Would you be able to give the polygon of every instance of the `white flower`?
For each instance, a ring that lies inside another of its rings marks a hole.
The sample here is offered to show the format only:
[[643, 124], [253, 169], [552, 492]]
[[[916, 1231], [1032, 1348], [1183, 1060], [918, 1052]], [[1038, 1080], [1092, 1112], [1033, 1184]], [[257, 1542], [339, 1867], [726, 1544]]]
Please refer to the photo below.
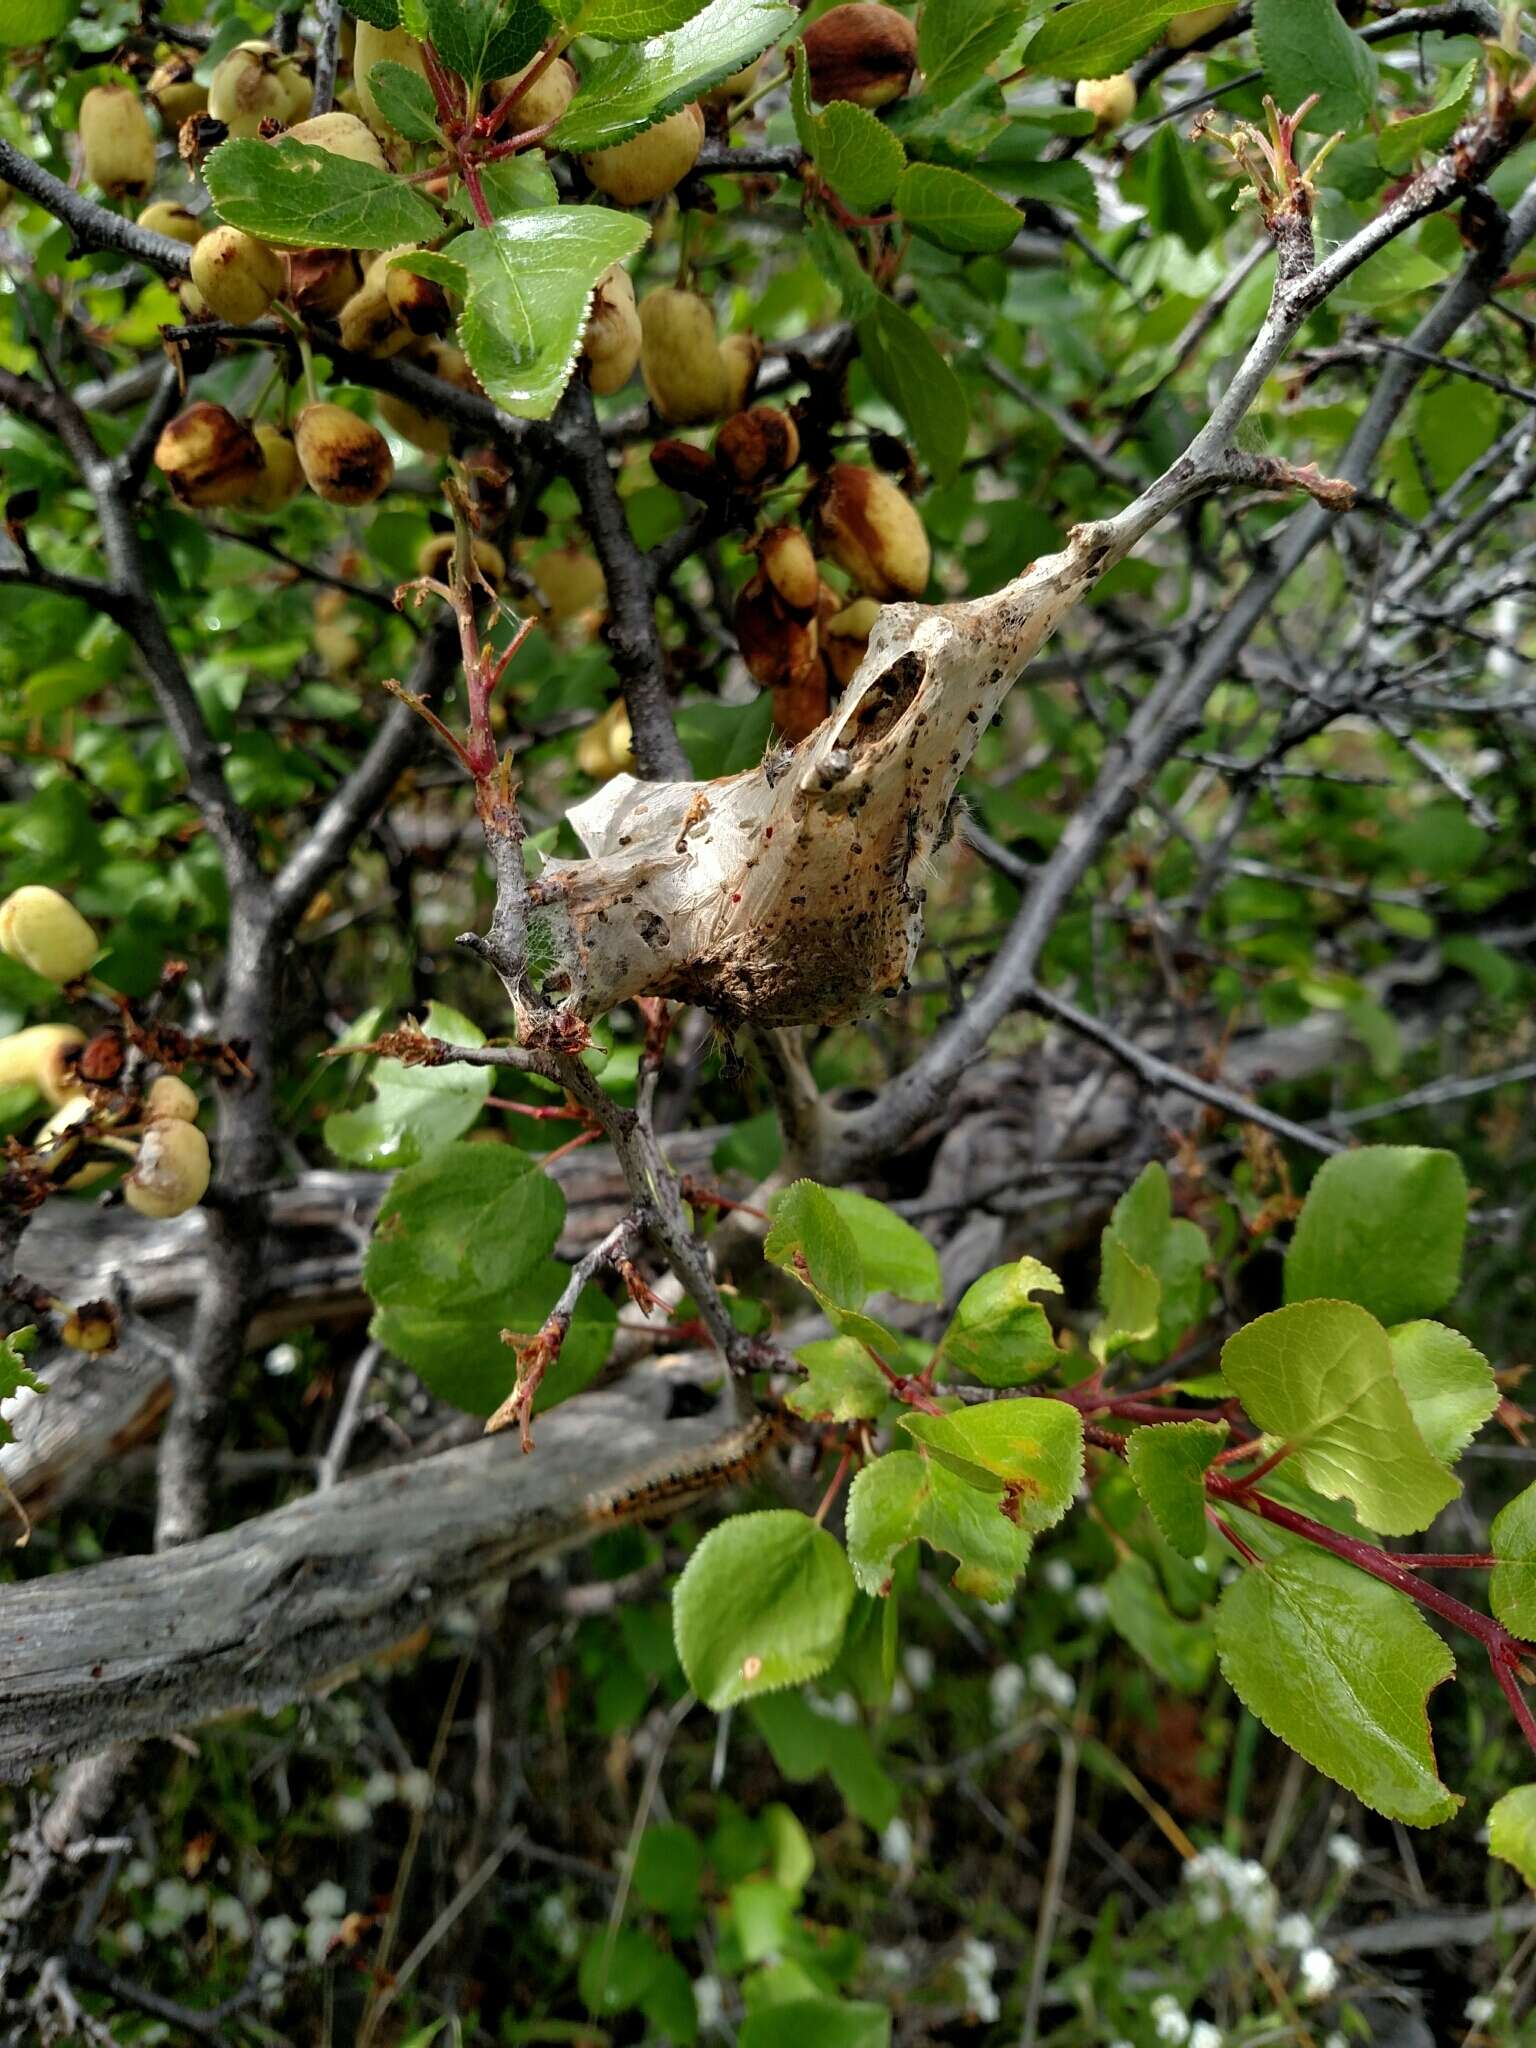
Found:
[[1089, 1584], [1079, 1587], [1074, 1597], [1074, 1604], [1085, 1620], [1095, 1624], [1105, 1619], [1109, 1611], [1109, 1602], [1107, 1594], [1101, 1586]]
[[154, 1874], [154, 1866], [148, 1859], [141, 1857], [134, 1857], [127, 1865], [124, 1871], [124, 1881], [127, 1886], [134, 1888], [141, 1888], [149, 1884]]
[[997, 1954], [992, 1944], [967, 1935], [955, 1957], [955, 1967], [961, 1980], [966, 2010], [982, 2023], [993, 2023], [1001, 2016], [1001, 2002], [992, 1987], [992, 1979], [997, 1967]]
[[1299, 1953], [1313, 1946], [1315, 1939], [1315, 1930], [1309, 1918], [1302, 1913], [1291, 1913], [1280, 1920], [1275, 1930], [1275, 1942], [1281, 1948]]
[[244, 1875], [241, 1891], [241, 1896], [247, 1905], [253, 1907], [260, 1904], [270, 1893], [272, 1882], [271, 1873], [264, 1864], [257, 1863], [249, 1866]]
[[1337, 1832], [1330, 1836], [1327, 1845], [1327, 1854], [1345, 1876], [1350, 1876], [1359, 1871], [1363, 1863], [1363, 1852], [1353, 1837], [1342, 1832]]
[[1276, 1892], [1262, 1865], [1253, 1860], [1243, 1861], [1219, 1846], [1206, 1849], [1185, 1863], [1184, 1879], [1192, 1888], [1197, 1918], [1204, 1924], [1212, 1924], [1231, 1913], [1254, 1935], [1266, 1936], [1273, 1925], [1278, 1905]]
[[1209, 2021], [1197, 2020], [1192, 2024], [1187, 2048], [1222, 2048], [1223, 2037], [1219, 2028]]
[[1171, 1994], [1162, 1994], [1152, 2000], [1150, 2011], [1157, 2039], [1177, 2047], [1188, 2042], [1191, 2029], [1189, 2019]]
[[29, 1406], [39, 1398], [37, 1390], [22, 1386], [12, 1395], [0, 1399], [0, 1420], [11, 1422], [21, 1415]]
[[346, 1910], [346, 1896], [342, 1887], [334, 1881], [326, 1880], [316, 1885], [304, 1899], [303, 1909], [307, 1918], [340, 1918]]
[[272, 1917], [260, 1925], [259, 1940], [262, 1953], [272, 1965], [279, 1966], [286, 1961], [298, 1932], [296, 1924], [291, 1917], [285, 1914]]
[[1029, 1680], [1034, 1689], [1054, 1705], [1064, 1711], [1072, 1706], [1076, 1697], [1075, 1681], [1043, 1651], [1030, 1656], [1027, 1667]]
[[372, 1773], [364, 1785], [361, 1796], [372, 1808], [392, 1801], [397, 1795], [397, 1781], [394, 1773], [380, 1770]]
[[1046, 1586], [1055, 1593], [1066, 1594], [1072, 1590], [1076, 1582], [1076, 1575], [1070, 1563], [1065, 1559], [1052, 1557], [1042, 1567], [1041, 1576]]
[[541, 1902], [537, 1915], [537, 1925], [540, 1933], [562, 1958], [568, 1960], [574, 1957], [580, 1945], [579, 1932], [563, 1894], [551, 1893]]
[[935, 1661], [931, 1652], [924, 1647], [915, 1645], [905, 1648], [902, 1655], [902, 1667], [914, 1694], [925, 1690], [932, 1684], [935, 1668]]
[[903, 1978], [910, 1975], [912, 1967], [911, 1959], [905, 1951], [898, 1947], [882, 1947], [870, 1951], [868, 1959], [873, 1968], [882, 1975], [893, 1978]]
[[1341, 2030], [1332, 2030], [1324, 2037], [1323, 2048], [1350, 2048], [1350, 2044]]
[[1027, 1683], [1024, 1671], [1018, 1664], [1010, 1662], [996, 1667], [990, 1675], [988, 1685], [991, 1716], [994, 1726], [999, 1729], [1009, 1727], [1019, 1718]]
[[151, 1928], [157, 1935], [177, 1930], [195, 1913], [203, 1909], [206, 1899], [204, 1887], [191, 1885], [178, 1876], [159, 1881], [154, 1889]]
[[1464, 2008], [1464, 2016], [1469, 2023], [1479, 2027], [1495, 2018], [1497, 2011], [1497, 2000], [1486, 1994], [1475, 1994], [1467, 1999]]
[[724, 2016], [724, 2001], [722, 1988], [718, 1979], [712, 1975], [706, 1974], [693, 1981], [693, 1994], [700, 2030], [711, 2030], [720, 2026]]
[[898, 1675], [893, 1681], [889, 1697], [888, 1706], [892, 1714], [903, 1714], [910, 1711], [914, 1703], [911, 1691], [903, 1678]]
[[412, 1811], [426, 1811], [432, 1801], [433, 1785], [430, 1773], [420, 1767], [413, 1767], [400, 1773], [396, 1784], [397, 1796]]
[[1339, 1975], [1337, 1962], [1326, 1949], [1315, 1946], [1303, 1951], [1298, 1960], [1297, 1996], [1305, 2003], [1317, 2003], [1329, 1997], [1337, 1986]]
[[912, 1865], [914, 1850], [914, 1841], [910, 1825], [898, 1814], [889, 1823], [880, 1838], [880, 1853], [883, 1860], [901, 1870], [909, 1869]]
[[366, 1798], [351, 1794], [339, 1794], [334, 1797], [331, 1804], [332, 1820], [342, 1833], [356, 1834], [367, 1830], [372, 1821], [372, 1809]]
[[317, 1917], [309, 1920], [306, 1926], [304, 1937], [306, 1954], [310, 1963], [317, 1966], [323, 1963], [333, 1943], [341, 1933], [341, 1920], [324, 1917]]
[[228, 1935], [234, 1941], [243, 1943], [250, 1938], [251, 1924], [248, 1908], [242, 1900], [229, 1894], [219, 1894], [211, 1903], [208, 1916], [211, 1925]]
[[271, 1348], [265, 1356], [263, 1362], [264, 1369], [270, 1377], [285, 1377], [291, 1375], [296, 1369], [300, 1361], [299, 1349], [291, 1343], [282, 1343]]
[[146, 1940], [146, 1934], [143, 1925], [136, 1921], [128, 1921], [115, 1930], [115, 1937], [120, 1947], [128, 1954], [137, 1955], [142, 1951]]

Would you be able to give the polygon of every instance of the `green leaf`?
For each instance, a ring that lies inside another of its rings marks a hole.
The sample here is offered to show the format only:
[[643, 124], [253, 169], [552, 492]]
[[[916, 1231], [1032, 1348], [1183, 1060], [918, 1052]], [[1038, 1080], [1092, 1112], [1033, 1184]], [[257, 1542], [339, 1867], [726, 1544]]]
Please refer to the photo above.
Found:
[[[624, 213], [595, 206], [569, 206], [508, 215], [453, 241], [450, 256], [436, 260], [462, 271], [465, 302], [458, 337], [487, 396], [514, 416], [539, 419], [550, 417], [572, 374], [595, 285], [608, 266], [633, 254], [649, 238], [646, 222]], [[411, 258], [411, 268], [423, 269], [423, 258]]]
[[383, 29], [395, 28], [401, 25], [400, 0], [351, 0], [350, 11], [359, 19]]
[[1433, 1455], [1452, 1467], [1474, 1435], [1499, 1405], [1499, 1391], [1490, 1365], [1465, 1336], [1434, 1321], [1416, 1321], [1389, 1330], [1395, 1372], [1407, 1398], [1420, 1434]]
[[421, 73], [387, 58], [375, 64], [368, 75], [369, 89], [384, 119], [406, 140], [424, 142], [434, 141], [438, 134], [436, 105], [429, 85]]
[[635, 1853], [631, 1882], [638, 1898], [655, 1912], [671, 1915], [689, 1912], [697, 1906], [704, 1865], [704, 1846], [690, 1828], [674, 1824], [653, 1824], [644, 1829]]
[[208, 156], [202, 171], [220, 220], [278, 246], [380, 249], [434, 239], [443, 232], [442, 217], [417, 191], [389, 172], [287, 138], [271, 143], [252, 138], [225, 142]]
[[1049, 1398], [1012, 1397], [942, 1415], [910, 1414], [902, 1417], [902, 1427], [942, 1463], [970, 1484], [988, 1489], [1002, 1482], [1009, 1512], [1020, 1528], [1035, 1534], [1059, 1521], [1070, 1505], [1083, 1475], [1083, 1436], [1081, 1416], [1068, 1403]]
[[749, 2013], [737, 2033], [738, 2048], [890, 2048], [892, 2021], [890, 2009], [868, 2002], [818, 1997], [794, 1999], [768, 2005]]
[[876, 1830], [884, 1829], [899, 1808], [898, 1787], [882, 1766], [868, 1736], [861, 1727], [846, 1725], [812, 1709], [802, 1693], [783, 1692], [752, 1702], [750, 1716], [767, 1743], [778, 1771], [793, 1783], [808, 1783], [824, 1773], [831, 1777], [851, 1813]]
[[1226, 1441], [1228, 1426], [1195, 1419], [1149, 1426], [1136, 1430], [1127, 1441], [1127, 1460], [1132, 1480], [1162, 1534], [1174, 1549], [1191, 1560], [1201, 1555], [1207, 1544], [1203, 1476]]
[[590, 0], [580, 13], [582, 33], [613, 43], [634, 43], [679, 28], [702, 11], [704, 0]]
[[1221, 1357], [1222, 1373], [1258, 1427], [1293, 1446], [1293, 1462], [1308, 1485], [1328, 1499], [1349, 1498], [1366, 1527], [1392, 1536], [1423, 1530], [1461, 1490], [1459, 1482], [1428, 1450], [1395, 1372], [1392, 1348], [1385, 1330], [1367, 1311], [1348, 1301], [1302, 1302], [1261, 1317], [1228, 1340]]
[[447, 68], [466, 81], [481, 82], [519, 70], [537, 53], [553, 27], [552, 16], [532, 0], [486, 0], [420, 0], [426, 19], [426, 36]]
[[894, 206], [915, 233], [943, 249], [963, 254], [999, 252], [1009, 247], [1022, 225], [1020, 212], [979, 180], [962, 171], [929, 165], [911, 165], [904, 171], [895, 189]]
[[1160, 234], [1175, 234], [1193, 254], [1205, 248], [1225, 224], [1222, 211], [1204, 186], [1199, 160], [1189, 146], [1176, 133], [1172, 122], [1159, 126], [1145, 155], [1145, 199], [1149, 223]]
[[837, 1655], [854, 1592], [854, 1580], [840, 1545], [807, 1516], [785, 1508], [738, 1515], [712, 1529], [694, 1551], [675, 1590], [673, 1606], [676, 1649], [691, 1687], [715, 1710], [800, 1682], [825, 1670]]
[[943, 1300], [943, 1287], [938, 1255], [922, 1235], [882, 1202], [849, 1190], [829, 1188], [822, 1190], [854, 1235], [862, 1265], [866, 1293], [890, 1293], [912, 1302], [936, 1304]]
[[919, 1538], [958, 1561], [953, 1583], [958, 1590], [988, 1602], [1008, 1599], [1028, 1561], [1033, 1537], [1003, 1514], [1004, 1497], [1001, 1487], [988, 1491], [967, 1482], [938, 1461], [911, 1451], [894, 1451], [877, 1459], [859, 1471], [850, 1489], [846, 1519], [848, 1558], [861, 1591], [872, 1594], [888, 1593], [895, 1561], [902, 1549]]
[[869, 1292], [858, 1242], [828, 1191], [810, 1180], [795, 1181], [772, 1201], [773, 1220], [763, 1246], [768, 1260], [793, 1272], [823, 1300], [837, 1306], [857, 1310]]
[[1049, 1268], [1027, 1256], [1015, 1264], [992, 1269], [971, 1285], [963, 1296], [935, 1356], [988, 1385], [1000, 1387], [1025, 1385], [1056, 1364], [1060, 1357], [1046, 1312], [1030, 1298], [1034, 1292], [1062, 1293], [1061, 1282]]
[[944, 108], [981, 77], [1007, 47], [1031, 10], [1026, 0], [927, 0], [920, 17], [918, 54], [923, 80], [923, 99], [934, 109]]
[[845, 315], [856, 322], [868, 313], [879, 296], [873, 281], [860, 265], [848, 238], [825, 214], [817, 212], [804, 228], [804, 241], [811, 260], [827, 285], [839, 293]]
[[814, 1341], [801, 1347], [794, 1356], [807, 1367], [808, 1377], [792, 1387], [786, 1398], [791, 1411], [807, 1419], [845, 1423], [876, 1418], [892, 1399], [890, 1384], [861, 1343], [851, 1337], [841, 1336], [832, 1339]]
[[710, 0], [710, 4], [680, 27], [644, 42], [610, 49], [587, 70], [576, 99], [548, 140], [549, 149], [588, 153], [618, 144], [686, 105], [751, 62], [798, 22], [796, 11], [778, 0]]
[[970, 429], [966, 399], [955, 373], [914, 317], [885, 295], [876, 296], [855, 325], [861, 354], [873, 382], [903, 417], [926, 464], [940, 482], [957, 476]]
[[1208, 1684], [1215, 1660], [1215, 1639], [1209, 1618], [1185, 1619], [1172, 1613], [1151, 1563], [1133, 1552], [1121, 1558], [1103, 1586], [1112, 1625], [1163, 1682], [1181, 1692], [1199, 1692]]
[[1275, 1735], [1374, 1810], [1415, 1827], [1449, 1819], [1461, 1802], [1438, 1778], [1426, 1706], [1429, 1692], [1453, 1673], [1455, 1658], [1406, 1597], [1328, 1553], [1294, 1550], [1261, 1567], [1248, 1569], [1224, 1591], [1216, 1611], [1217, 1642], [1223, 1673], [1245, 1706]]
[[[383, 1058], [374, 1060], [368, 1075], [375, 1099], [363, 1109], [333, 1113], [325, 1122], [325, 1142], [338, 1157], [352, 1164], [384, 1171], [413, 1164], [434, 1150], [461, 1137], [477, 1120], [493, 1079], [491, 1069], [461, 1064], [411, 1067]], [[485, 1035], [467, 1018], [446, 1005], [429, 1004], [423, 1025], [426, 1033], [460, 1046], [479, 1047]]]
[[[24, 1390], [40, 1393], [45, 1392], [47, 1383], [40, 1381], [25, 1363], [26, 1358], [35, 1349], [38, 1337], [37, 1327], [30, 1325], [0, 1337], [0, 1399], [9, 1399]], [[0, 1416], [0, 1446], [13, 1443], [16, 1437], [8, 1419]]]
[[[1173, 1218], [1169, 1180], [1161, 1163], [1151, 1162], [1116, 1204], [1102, 1240], [1103, 1273], [1114, 1293], [1115, 1307], [1111, 1313], [1109, 1294], [1104, 1299], [1112, 1351], [1131, 1339], [1131, 1329], [1152, 1312], [1151, 1297], [1141, 1275], [1151, 1273], [1158, 1288], [1153, 1329], [1138, 1334], [1147, 1340], [1135, 1354], [1144, 1363], [1160, 1363], [1206, 1312], [1209, 1290], [1204, 1276], [1211, 1250], [1204, 1232], [1190, 1220]], [[1125, 1261], [1112, 1258], [1112, 1246], [1125, 1255]]]
[[1512, 1498], [1493, 1520], [1490, 1534], [1493, 1553], [1500, 1560], [1490, 1574], [1489, 1599], [1494, 1614], [1512, 1631], [1526, 1640], [1536, 1636], [1536, 1484]]
[[1372, 49], [1347, 27], [1334, 0], [1254, 0], [1254, 33], [1268, 88], [1284, 112], [1295, 111], [1312, 93], [1320, 94], [1320, 103], [1307, 115], [1307, 125], [1319, 131], [1360, 129], [1375, 106], [1377, 65]]
[[1179, 7], [1170, 0], [1073, 0], [1050, 16], [1034, 34], [1024, 52], [1024, 62], [1033, 70], [1065, 79], [1097, 78], [1121, 71], [1152, 45]]
[[1386, 1145], [1366, 1147], [1325, 1160], [1309, 1189], [1285, 1263], [1285, 1296], [1288, 1303], [1321, 1297], [1356, 1301], [1387, 1325], [1431, 1315], [1448, 1303], [1459, 1288], [1467, 1203], [1467, 1184], [1460, 1162], [1449, 1151]]
[[1405, 170], [1419, 154], [1436, 150], [1448, 141], [1467, 114], [1479, 68], [1478, 59], [1471, 58], [1457, 71], [1442, 95], [1429, 110], [1386, 125], [1377, 138], [1377, 158], [1383, 169], [1394, 174]]
[[69, 23], [76, 11], [75, 0], [8, 0], [0, 24], [0, 48], [24, 48], [49, 41]]
[[905, 166], [905, 152], [899, 140], [872, 113], [848, 101], [835, 101], [814, 121], [812, 150], [819, 170], [852, 213], [872, 214], [890, 199]]
[[1161, 1287], [1155, 1273], [1132, 1256], [1123, 1241], [1106, 1229], [1103, 1242], [1099, 1289], [1103, 1315], [1091, 1338], [1092, 1353], [1101, 1365], [1127, 1346], [1155, 1337], [1158, 1328]]
[[1529, 1887], [1536, 1889], [1536, 1783], [1514, 1788], [1502, 1795], [1489, 1811], [1488, 1840], [1490, 1853], [1511, 1864]]
[[[504, 1328], [528, 1337], [540, 1327], [570, 1275], [566, 1267], [549, 1257], [563, 1223], [565, 1208], [562, 1192], [529, 1156], [504, 1146], [457, 1143], [397, 1176], [378, 1214], [364, 1269], [364, 1283], [377, 1308], [370, 1327], [372, 1336], [418, 1373], [438, 1396], [471, 1413], [488, 1414], [506, 1397], [515, 1373], [513, 1353], [500, 1339]], [[579, 1390], [606, 1359], [615, 1320], [612, 1304], [589, 1288], [582, 1296], [556, 1365], [551, 1368], [535, 1406], [541, 1412]]]

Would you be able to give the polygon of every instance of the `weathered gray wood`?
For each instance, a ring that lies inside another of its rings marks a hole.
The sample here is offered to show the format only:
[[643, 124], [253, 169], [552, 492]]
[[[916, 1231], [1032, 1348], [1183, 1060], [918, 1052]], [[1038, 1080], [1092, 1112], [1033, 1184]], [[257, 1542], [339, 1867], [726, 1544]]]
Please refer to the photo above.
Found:
[[579, 1397], [538, 1423], [536, 1451], [524, 1457], [513, 1433], [370, 1473], [198, 1541], [160, 1554], [123, 1559], [0, 1589], [0, 1777], [12, 1779], [123, 1740], [151, 1737], [244, 1707], [271, 1711], [409, 1636], [455, 1598], [534, 1564], [640, 1512], [670, 1512], [719, 1486], [740, 1469], [746, 1434], [728, 1400], [707, 1414], [668, 1419], [678, 1386], [714, 1378], [719, 1362], [709, 1357], [636, 1371], [622, 1385]]

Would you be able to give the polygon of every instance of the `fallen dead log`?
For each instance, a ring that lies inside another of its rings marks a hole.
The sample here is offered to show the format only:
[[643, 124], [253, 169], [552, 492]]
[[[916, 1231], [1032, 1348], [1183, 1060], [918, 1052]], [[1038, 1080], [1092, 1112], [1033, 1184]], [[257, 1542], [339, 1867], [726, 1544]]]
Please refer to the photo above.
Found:
[[509, 1434], [366, 1474], [191, 1544], [0, 1588], [0, 1778], [13, 1780], [116, 1742], [150, 1738], [243, 1708], [271, 1712], [413, 1634], [454, 1599], [520, 1572], [617, 1524], [675, 1511], [748, 1471], [773, 1440], [768, 1424], [740, 1419], [727, 1397], [704, 1415], [672, 1413], [696, 1405], [718, 1362], [708, 1355], [635, 1371], [620, 1385], [579, 1397], [540, 1421], [537, 1453], [525, 1458]]

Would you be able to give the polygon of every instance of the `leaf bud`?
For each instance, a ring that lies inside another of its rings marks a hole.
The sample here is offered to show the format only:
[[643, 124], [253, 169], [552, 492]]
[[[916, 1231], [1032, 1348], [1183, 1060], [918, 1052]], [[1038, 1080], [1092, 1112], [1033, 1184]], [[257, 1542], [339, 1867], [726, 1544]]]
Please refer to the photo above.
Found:
[[207, 401], [197, 401], [167, 424], [156, 444], [153, 461], [165, 475], [176, 498], [193, 508], [227, 506], [240, 502], [260, 479], [263, 463], [260, 446], [252, 432], [224, 408]]
[[45, 885], [27, 885], [13, 891], [0, 905], [0, 952], [56, 984], [68, 983], [85, 974], [101, 950], [94, 928], [64, 895]]
[[155, 146], [147, 115], [136, 93], [127, 86], [111, 84], [92, 88], [81, 100], [78, 118], [86, 179], [110, 198], [145, 199], [155, 179]]
[[356, 507], [374, 501], [388, 489], [395, 470], [387, 442], [378, 429], [345, 408], [334, 403], [318, 402], [305, 406], [298, 415], [294, 430], [295, 444], [305, 479], [318, 496], [332, 502]]
[[888, 105], [906, 94], [917, 63], [917, 32], [911, 20], [880, 0], [852, 0], [852, 4], [835, 6], [812, 22], [801, 39], [809, 71], [811, 97], [821, 104], [843, 99], [870, 110]]
[[153, 1120], [144, 1131], [134, 1165], [123, 1184], [124, 1197], [129, 1207], [147, 1217], [168, 1218], [180, 1215], [197, 1204], [205, 1194], [211, 1177], [211, 1160], [207, 1139], [196, 1124], [174, 1116]]

